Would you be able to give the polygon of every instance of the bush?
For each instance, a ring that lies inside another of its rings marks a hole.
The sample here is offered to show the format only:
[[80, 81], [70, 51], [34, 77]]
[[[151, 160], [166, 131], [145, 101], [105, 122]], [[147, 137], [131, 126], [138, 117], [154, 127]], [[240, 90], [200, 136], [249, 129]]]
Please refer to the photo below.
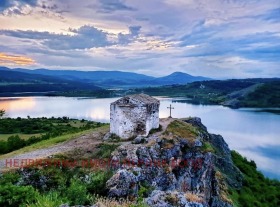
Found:
[[2, 140], [0, 142], [0, 154], [4, 154], [9, 152], [8, 151], [7, 142]]
[[8, 173], [4, 173], [3, 175], [0, 174], [1, 175], [0, 180], [0, 185], [2, 186], [6, 184], [14, 184], [18, 182], [20, 177], [21, 176], [17, 173], [11, 172], [6, 172]]
[[8, 138], [7, 143], [7, 148], [9, 152], [15, 150], [19, 149], [25, 146], [26, 145], [25, 140], [22, 139], [17, 135], [13, 136], [12, 136]]
[[106, 191], [106, 183], [113, 175], [114, 174], [110, 171], [98, 171], [90, 174], [90, 179], [87, 185], [87, 188], [90, 193], [95, 194], [104, 195], [105, 197]]
[[37, 192], [35, 191], [33, 187], [29, 186], [17, 186], [10, 183], [9, 184], [3, 185], [0, 186], [0, 206], [6, 206], [13, 207], [26, 206], [24, 205], [28, 200], [32, 202], [34, 199]]
[[71, 183], [69, 187], [66, 191], [65, 197], [66, 196], [70, 202], [69, 204], [72, 205], [85, 205], [88, 200], [87, 189], [84, 183], [83, 185], [82, 182], [79, 180], [75, 179], [71, 179]]
[[30, 207], [57, 207], [61, 205], [69, 202], [67, 198], [61, 196], [58, 192], [54, 191], [50, 191], [49, 193], [45, 194], [36, 194], [35, 199], [35, 201], [31, 202], [29, 201], [27, 206]]

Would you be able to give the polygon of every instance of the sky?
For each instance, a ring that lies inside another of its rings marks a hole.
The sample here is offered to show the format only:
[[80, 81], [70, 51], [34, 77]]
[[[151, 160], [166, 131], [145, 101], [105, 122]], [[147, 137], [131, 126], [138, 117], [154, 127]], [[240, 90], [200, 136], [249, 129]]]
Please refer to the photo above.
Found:
[[177, 71], [188, 73], [197, 76], [206, 76], [212, 78], [229, 78], [280, 77], [280, 0], [122, 0], [0, 0], [0, 65], [12, 68], [24, 68], [33, 69], [37, 68], [60, 69], [91, 71], [98, 70], [116, 70], [140, 73], [158, 77]]

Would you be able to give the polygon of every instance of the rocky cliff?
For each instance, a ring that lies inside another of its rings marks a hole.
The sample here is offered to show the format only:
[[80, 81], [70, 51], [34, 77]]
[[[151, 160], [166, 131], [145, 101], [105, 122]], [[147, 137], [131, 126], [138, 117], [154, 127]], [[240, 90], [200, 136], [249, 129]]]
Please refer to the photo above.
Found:
[[123, 198], [127, 198], [143, 197], [145, 202], [150, 206], [161, 207], [181, 206], [202, 207], [228, 207], [233, 206], [232, 202], [228, 194], [228, 188], [241, 188], [242, 184], [242, 175], [238, 168], [233, 164], [229, 147], [222, 136], [208, 133], [207, 129], [201, 122], [200, 118], [190, 118], [186, 119], [175, 119], [161, 120], [163, 126], [163, 130], [152, 133], [147, 137], [137, 137], [134, 141], [124, 143], [120, 146], [112, 153], [111, 164], [115, 173], [106, 183], [109, 197]]

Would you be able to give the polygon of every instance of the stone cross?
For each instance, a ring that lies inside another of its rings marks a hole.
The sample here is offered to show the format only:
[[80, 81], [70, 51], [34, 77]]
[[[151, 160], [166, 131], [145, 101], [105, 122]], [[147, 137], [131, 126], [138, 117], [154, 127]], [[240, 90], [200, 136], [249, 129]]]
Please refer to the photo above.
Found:
[[170, 116], [167, 118], [172, 118], [171, 114], [171, 110], [175, 108], [173, 107], [172, 107], [170, 103], [170, 107], [166, 107], [169, 109], [170, 109]]

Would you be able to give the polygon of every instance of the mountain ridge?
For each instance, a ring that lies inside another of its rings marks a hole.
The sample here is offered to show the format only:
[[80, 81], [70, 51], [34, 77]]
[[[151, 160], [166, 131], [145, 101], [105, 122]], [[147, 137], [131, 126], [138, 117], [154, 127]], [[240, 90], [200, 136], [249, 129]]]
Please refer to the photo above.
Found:
[[32, 75], [42, 75], [53, 76], [61, 78], [67, 80], [77, 81], [81, 82], [94, 84], [100, 87], [106, 88], [117, 87], [127, 88], [130, 87], [137, 87], [158, 86], [180, 84], [185, 84], [196, 81], [206, 80], [210, 80], [210, 78], [199, 76], [193, 76], [189, 74], [181, 72], [175, 72], [169, 75], [161, 77], [155, 77], [137, 73], [132, 72], [116, 71], [88, 71], [66, 70], [60, 70], [38, 69], [32, 70], [20, 68], [11, 69], [6, 67], [0, 67], [0, 71], [14, 71], [21, 72]]

